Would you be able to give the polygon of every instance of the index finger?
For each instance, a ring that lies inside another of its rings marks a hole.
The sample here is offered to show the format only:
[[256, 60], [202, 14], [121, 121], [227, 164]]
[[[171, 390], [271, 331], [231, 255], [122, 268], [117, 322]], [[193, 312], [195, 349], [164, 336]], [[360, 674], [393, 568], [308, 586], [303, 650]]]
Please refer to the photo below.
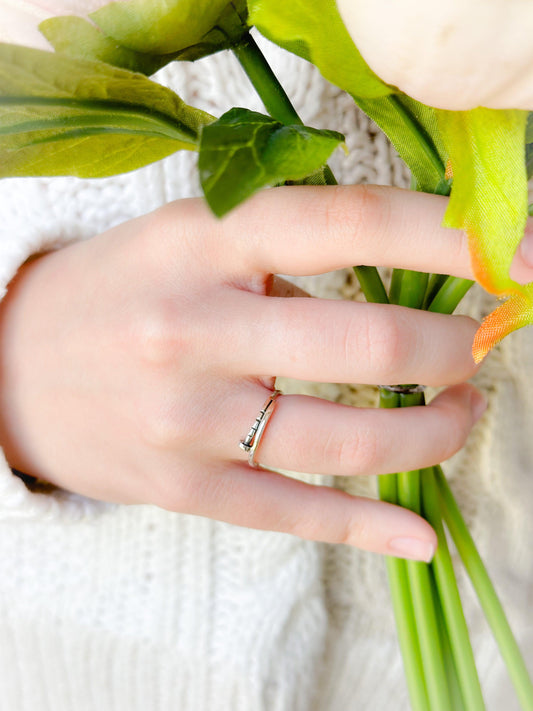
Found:
[[[404, 268], [418, 271], [442, 273], [473, 280], [466, 235], [462, 231], [441, 226], [448, 201], [445, 197], [385, 186], [360, 185], [356, 186], [300, 186], [282, 187], [263, 191], [224, 218], [219, 229], [233, 240], [230, 271], [281, 273], [297, 276], [317, 274], [355, 265], [367, 265]], [[241, 242], [236, 253], [234, 240]]]

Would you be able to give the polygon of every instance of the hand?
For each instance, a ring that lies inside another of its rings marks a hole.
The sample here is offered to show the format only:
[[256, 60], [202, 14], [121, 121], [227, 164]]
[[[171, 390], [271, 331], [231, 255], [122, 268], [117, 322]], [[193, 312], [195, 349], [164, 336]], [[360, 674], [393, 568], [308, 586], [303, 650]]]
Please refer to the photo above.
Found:
[[[398, 189], [363, 187], [281, 187], [263, 192], [221, 221], [214, 220], [201, 200], [182, 200], [93, 238], [29, 261], [13, 282], [0, 310], [2, 440], [10, 465], [72, 491], [98, 499], [129, 504], [145, 503], [252, 527], [290, 532], [305, 538], [344, 543], [379, 552], [429, 560], [435, 545], [435, 534], [427, 523], [409, 511], [381, 502], [355, 498], [332, 488], [311, 486], [276, 473], [251, 468], [239, 445], [272, 389], [275, 375], [328, 382], [457, 384], [476, 372], [470, 350], [477, 323], [463, 316], [447, 316], [391, 306], [280, 296], [273, 274], [315, 274], [354, 264], [378, 264], [471, 277], [464, 234], [440, 227], [446, 199]], [[444, 391], [427, 407], [398, 410], [363, 410], [297, 395], [280, 397], [256, 454], [264, 467], [337, 475], [376, 474], [426, 467], [446, 459], [462, 446], [472, 425], [484, 409], [484, 400], [472, 386], [460, 383]]]

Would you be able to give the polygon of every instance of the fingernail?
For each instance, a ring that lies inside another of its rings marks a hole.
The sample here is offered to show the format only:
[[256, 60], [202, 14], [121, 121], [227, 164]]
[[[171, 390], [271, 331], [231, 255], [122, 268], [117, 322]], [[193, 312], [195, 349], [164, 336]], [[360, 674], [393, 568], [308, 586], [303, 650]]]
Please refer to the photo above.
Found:
[[487, 401], [483, 395], [477, 390], [472, 390], [470, 398], [470, 405], [473, 421], [475, 423], [479, 420], [486, 410], [487, 408]]
[[398, 537], [390, 540], [388, 546], [391, 554], [404, 558], [426, 562], [430, 562], [434, 555], [436, 548], [435, 544], [429, 541], [408, 537]]
[[533, 281], [533, 228], [528, 225], [525, 230], [524, 235], [517, 250], [511, 266], [509, 274], [511, 278], [519, 283], [524, 284]]

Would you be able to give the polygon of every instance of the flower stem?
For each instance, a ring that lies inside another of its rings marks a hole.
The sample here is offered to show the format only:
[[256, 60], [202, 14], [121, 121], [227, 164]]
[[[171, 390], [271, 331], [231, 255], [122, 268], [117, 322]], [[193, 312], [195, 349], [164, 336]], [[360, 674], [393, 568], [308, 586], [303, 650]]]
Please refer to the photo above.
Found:
[[375, 303], [387, 304], [389, 301], [385, 287], [379, 273], [375, 267], [363, 266], [357, 266], [353, 268], [359, 282], [362, 291], [367, 301]]
[[436, 312], [446, 314], [451, 314], [474, 283], [473, 281], [449, 276], [445, 280], [428, 307], [428, 311]]
[[421, 308], [425, 296], [428, 283], [429, 275], [426, 273], [408, 270], [405, 270], [401, 279], [401, 283], [399, 303], [404, 306], [412, 308]]
[[[269, 114], [278, 121], [287, 125], [302, 124], [301, 120], [275, 74], [252, 36], [248, 33], [233, 51]], [[368, 301], [379, 303], [388, 303], [386, 291], [378, 271], [374, 266], [356, 266], [354, 270], [359, 281], [363, 292]], [[322, 178], [315, 176], [315, 184], [335, 185], [337, 182], [330, 168], [325, 165]]]
[[458, 507], [441, 468], [435, 466], [435, 472], [442, 509], [444, 517], [460, 556], [471, 580], [506, 665], [519, 700], [524, 711], [533, 711], [533, 684], [519, 648], [506, 617], [505, 613], [469, 531]]
[[[439, 628], [437, 609], [434, 603], [433, 582], [428, 564], [407, 560], [406, 565], [416, 627], [420, 648], [427, 690], [431, 711], [448, 711], [452, 708]], [[421, 472], [415, 471], [398, 473], [398, 504], [418, 514], [421, 514]], [[400, 407], [423, 406], [425, 401], [423, 392], [400, 394]]]
[[244, 37], [239, 45], [232, 49], [234, 53], [261, 99], [266, 109], [271, 116], [282, 123], [289, 125], [303, 124], [285, 91], [252, 36], [248, 33]]
[[[392, 604], [396, 622], [397, 634], [403, 661], [406, 680], [413, 711], [430, 711], [417, 629], [413, 609], [407, 569], [407, 561], [398, 558], [387, 556], [386, 561]], [[378, 477], [378, 485], [380, 500], [394, 504], [398, 504], [397, 475], [391, 474]], [[380, 393], [380, 407], [387, 408], [395, 408], [400, 406], [400, 396], [396, 393], [382, 389]]]
[[485, 707], [472, 649], [450, 555], [444, 530], [433, 468], [424, 470], [422, 491], [424, 515], [438, 535], [438, 547], [432, 563], [432, 569], [434, 573], [445, 620], [445, 624], [456, 671], [465, 705], [468, 711], [484, 711]]

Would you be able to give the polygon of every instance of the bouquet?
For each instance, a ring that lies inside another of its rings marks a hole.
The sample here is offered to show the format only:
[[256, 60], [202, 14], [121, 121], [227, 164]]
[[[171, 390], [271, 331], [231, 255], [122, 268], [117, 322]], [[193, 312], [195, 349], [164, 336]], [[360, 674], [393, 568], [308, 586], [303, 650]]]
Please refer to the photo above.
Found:
[[[430, 0], [421, 8], [411, 0], [391, 9], [386, 1], [334, 0], [195, 0], [56, 0], [43, 10], [43, 3], [24, 0], [0, 10], [11, 44], [0, 44], [0, 176], [72, 175], [92, 178], [130, 171], [180, 150], [196, 151], [204, 196], [215, 215], [222, 216], [263, 187], [289, 183], [323, 185], [336, 183], [326, 161], [345, 138], [338, 133], [304, 126], [249, 31], [254, 27], [273, 42], [313, 63], [325, 78], [352, 96], [356, 104], [385, 132], [412, 173], [412, 189], [450, 196], [444, 224], [467, 231], [475, 276], [487, 290], [506, 301], [483, 321], [474, 342], [473, 357], [480, 362], [494, 344], [514, 329], [533, 322], [533, 284], [521, 285], [509, 277], [509, 268], [528, 216], [527, 182], [533, 170], [533, 88], [520, 82], [520, 67], [530, 59], [528, 45], [515, 41], [497, 48], [506, 53], [505, 76], [483, 73], [481, 64], [465, 76], [461, 61], [467, 51], [483, 54], [495, 39], [491, 28], [511, 11], [494, 0], [483, 7], [489, 21], [472, 34], [473, 3], [455, 1], [443, 8]], [[379, 477], [379, 497], [422, 514], [436, 530], [439, 546], [431, 565], [391, 558], [387, 564], [400, 644], [413, 711], [481, 710], [485, 708], [448, 546], [449, 533], [466, 568], [500, 649], [523, 709], [533, 711], [533, 684], [501, 605], [440, 467]], [[174, 92], [147, 78], [171, 61], [192, 61], [224, 49], [234, 52], [265, 105], [265, 115], [236, 107], [217, 118], [186, 104]], [[394, 270], [388, 290], [375, 267], [354, 266], [366, 299], [451, 314], [473, 282], [443, 275]], [[424, 405], [424, 389], [417, 384], [391, 384], [380, 388], [381, 407]], [[411, 61], [411, 48], [415, 41], [426, 62]], [[385, 14], [391, 29], [383, 39]], [[520, 9], [529, 22], [533, 11]]]

